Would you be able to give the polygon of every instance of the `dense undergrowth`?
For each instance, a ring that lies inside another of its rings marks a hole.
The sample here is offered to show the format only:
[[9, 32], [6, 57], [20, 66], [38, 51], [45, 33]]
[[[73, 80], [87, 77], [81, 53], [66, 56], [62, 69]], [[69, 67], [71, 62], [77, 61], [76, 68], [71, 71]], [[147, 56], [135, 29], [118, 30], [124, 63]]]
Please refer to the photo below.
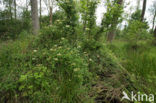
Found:
[[144, 90], [148, 93], [153, 93], [154, 95], [156, 90], [155, 88], [156, 83], [152, 81], [155, 81], [156, 77], [155, 78], [156, 70], [155, 72], [156, 62], [156, 55], [155, 53], [156, 49], [154, 45], [153, 46], [151, 40], [141, 40], [137, 42], [135, 43], [137, 44], [131, 43], [131, 44], [125, 41], [121, 40], [118, 40], [114, 41], [111, 45], [109, 44], [108, 46], [115, 54], [119, 59], [120, 57], [120, 62], [131, 74], [132, 75], [137, 76], [135, 77], [138, 83], [137, 86], [139, 86], [140, 92], [142, 88]]
[[130, 91], [134, 89], [132, 79], [123, 67], [119, 64], [117, 59], [110, 50], [108, 50], [105, 44], [96, 41], [90, 40], [84, 42], [80, 41], [72, 45], [65, 36], [60, 36], [56, 37], [55, 31], [55, 27], [47, 27], [38, 37], [27, 36], [19, 39], [15, 41], [8, 41], [5, 45], [1, 45], [0, 56], [1, 61], [0, 66], [0, 76], [1, 80], [0, 87], [0, 101], [4, 101], [9, 103], [18, 101], [23, 102], [36, 102], [59, 103], [90, 103], [95, 101], [100, 102], [120, 101], [122, 90]]
[[[90, 39], [85, 40], [80, 37], [74, 42], [68, 39], [68, 35], [61, 35], [63, 30], [57, 31], [61, 27], [58, 25], [56, 26], [51, 26], [44, 28], [38, 36], [32, 36], [26, 32], [22, 32], [20, 37], [17, 40], [13, 41], [12, 40], [1, 43], [0, 48], [0, 87], [0, 101], [8, 103], [17, 102], [27, 103], [30, 102], [63, 103], [99, 103], [103, 102], [107, 103], [120, 102], [122, 95], [122, 91], [126, 91], [127, 93], [131, 93], [131, 91], [140, 91], [144, 93], [154, 93], [155, 89], [155, 83], [152, 82], [155, 80], [155, 48], [150, 41], [140, 41], [135, 44], [130, 43], [121, 40], [119, 41], [115, 41], [111, 44], [107, 44], [94, 40], [95, 39], [89, 40]], [[83, 38], [88, 38], [84, 36]]]
[[[86, 34], [85, 36], [82, 30], [81, 25], [74, 25], [74, 29], [71, 24], [67, 25], [66, 17], [65, 20], [56, 20], [55, 25], [51, 26], [47, 26], [41, 30], [39, 36], [32, 36], [26, 31], [21, 32], [20, 36], [15, 40], [9, 40], [1, 43], [0, 48], [0, 102], [11, 103], [19, 102], [22, 103], [40, 103], [44, 102], [49, 103], [120, 103], [122, 96], [122, 92], [125, 91], [129, 94], [133, 91], [136, 92], [140, 91], [143, 93], [154, 93], [155, 89], [155, 83], [152, 82], [155, 80], [155, 68], [156, 64], [155, 49], [154, 45], [150, 42], [148, 40], [144, 41], [139, 40], [133, 43], [122, 40], [113, 42], [108, 44], [94, 39], [94, 34], [90, 36]], [[86, 30], [85, 33], [89, 33]], [[127, 101], [122, 101], [126, 103]]]
[[[155, 80], [155, 65], [154, 48], [148, 49], [151, 47], [144, 48], [143, 44], [144, 45], [150, 45], [145, 43], [139, 43], [135, 49], [135, 46], [126, 44], [125, 42], [114, 42], [114, 44], [108, 45], [93, 40], [81, 41], [71, 44], [68, 39], [64, 36], [58, 35], [55, 30], [55, 26], [43, 29], [40, 35], [36, 37], [30, 35], [26, 36], [24, 32], [21, 37], [15, 41], [9, 41], [1, 45], [0, 56], [1, 61], [0, 64], [0, 76], [1, 80], [0, 87], [0, 100], [10, 103], [19, 101], [22, 102], [36, 102], [59, 103], [88, 103], [95, 102], [99, 103], [104, 102], [120, 102], [122, 91], [126, 91], [129, 92], [138, 90], [143, 92], [150, 93], [155, 89], [154, 84], [151, 82]], [[141, 68], [145, 68], [144, 70]], [[107, 49], [110, 48], [111, 50]], [[113, 51], [115, 54], [114, 56]]]
[[[95, 12], [97, 7], [98, 1], [80, 1], [79, 4], [73, 0], [56, 0], [60, 9], [54, 13], [54, 20], [52, 25], [49, 25], [48, 17], [41, 17], [41, 29], [38, 35], [31, 35], [30, 17], [29, 12], [23, 14], [23, 20], [16, 21], [14, 23], [19, 23], [18, 28], [12, 26], [14, 22], [9, 21], [10, 26], [7, 29], [7, 23], [5, 26], [1, 25], [4, 28], [0, 31], [2, 34], [0, 44], [0, 103], [129, 103], [129, 101], [121, 101], [124, 90], [129, 96], [132, 92], [151, 93], [155, 94], [156, 89], [155, 87], [156, 73], [155, 69], [156, 65], [156, 55], [155, 53], [156, 49], [152, 42], [154, 39], [148, 30], [148, 25], [146, 21], [140, 21], [140, 11], [134, 13], [129, 21], [128, 26], [121, 30], [117, 29], [117, 25], [122, 21], [123, 6], [118, 3], [119, 2], [113, 1], [112, 3], [107, 1], [107, 6], [108, 12], [104, 14], [101, 26], [97, 26]], [[79, 13], [81, 14], [82, 22], [78, 20], [80, 19]], [[116, 32], [117, 39], [113, 41]], [[24, 21], [27, 25], [23, 25], [22, 21]], [[1, 22], [6, 23], [3, 19]]]

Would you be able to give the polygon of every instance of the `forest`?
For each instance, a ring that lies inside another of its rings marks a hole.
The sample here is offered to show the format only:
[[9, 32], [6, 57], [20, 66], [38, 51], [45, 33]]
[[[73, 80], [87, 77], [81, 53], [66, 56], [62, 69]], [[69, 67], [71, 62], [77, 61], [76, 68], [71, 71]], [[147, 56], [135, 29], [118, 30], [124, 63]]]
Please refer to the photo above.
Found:
[[[155, 95], [156, 97], [156, 0], [0, 0], [0, 103], [156, 103]], [[100, 13], [101, 19], [98, 18]], [[129, 10], [125, 8], [130, 7]]]

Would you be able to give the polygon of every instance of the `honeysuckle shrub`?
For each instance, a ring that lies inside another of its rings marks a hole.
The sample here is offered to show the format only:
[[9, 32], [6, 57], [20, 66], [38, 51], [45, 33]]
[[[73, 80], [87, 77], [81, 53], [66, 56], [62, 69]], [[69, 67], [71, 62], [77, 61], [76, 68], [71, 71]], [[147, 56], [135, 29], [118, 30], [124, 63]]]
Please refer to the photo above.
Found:
[[26, 69], [20, 76], [17, 82], [17, 90], [21, 93], [17, 93], [17, 98], [22, 98], [26, 99], [27, 97], [27, 101], [30, 102], [30, 101], [33, 102], [50, 102], [54, 101], [54, 98], [52, 98], [52, 93], [56, 92], [55, 91], [55, 87], [57, 87], [56, 83], [55, 82], [51, 76], [50, 70], [47, 70], [49, 69], [41, 64], [37, 64], [39, 65], [33, 66], [34, 67], [27, 69], [26, 67]]
[[30, 48], [37, 48], [35, 47], [40, 48], [49, 48], [53, 46], [56, 42], [56, 41], [60, 41], [62, 40], [60, 39], [65, 37], [65, 35], [61, 29], [60, 30], [60, 26], [48, 26], [44, 27], [41, 31], [39, 35], [36, 39], [37, 40], [34, 40], [30, 46]]
[[60, 43], [53, 45], [52, 48], [39, 50], [33, 50], [32, 63], [34, 65], [42, 64], [43, 65], [48, 68], [49, 72], [46, 73], [51, 74], [49, 78], [53, 78], [53, 82], [54, 80], [58, 88], [56, 88], [57, 92], [54, 92], [58, 95], [58, 99], [55, 100], [56, 102], [61, 103], [77, 103], [80, 98], [77, 97], [81, 94], [84, 84], [88, 83], [90, 73], [88, 72], [87, 63], [81, 56], [81, 55], [77, 49], [69, 46], [66, 39], [64, 38], [62, 38]]
[[[14, 47], [10, 47], [12, 48], [6, 47], [5, 50], [7, 52], [0, 52], [2, 53], [0, 57], [3, 61], [0, 66], [1, 75], [0, 76], [1, 78], [5, 78], [5, 80], [1, 79], [0, 87], [0, 97], [1, 95], [0, 101], [17, 101], [36, 102], [59, 103], [79, 103], [79, 101], [83, 101], [88, 97], [84, 95], [87, 91], [87, 88], [84, 86], [89, 84], [89, 82], [91, 75], [89, 71], [88, 70], [88, 66], [87, 61], [82, 55], [76, 47], [75, 48], [70, 45], [69, 44], [68, 40], [64, 38], [59, 39], [55, 41], [54, 42], [51, 46], [47, 47], [30, 47], [27, 44], [27, 48], [23, 55], [23, 50], [15, 50], [21, 45], [17, 45]], [[3, 68], [8, 69], [10, 69], [10, 73], [9, 70], [7, 72], [3, 71]], [[7, 64], [5, 64], [5, 60], [6, 62]], [[9, 62], [7, 63], [7, 61], [11, 61]]]

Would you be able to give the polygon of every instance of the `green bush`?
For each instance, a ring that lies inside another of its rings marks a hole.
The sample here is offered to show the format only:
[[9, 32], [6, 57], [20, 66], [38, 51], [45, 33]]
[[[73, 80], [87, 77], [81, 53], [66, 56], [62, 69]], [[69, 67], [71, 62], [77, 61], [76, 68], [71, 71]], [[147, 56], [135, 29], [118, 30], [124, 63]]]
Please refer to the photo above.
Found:
[[48, 48], [52, 47], [52, 44], [53, 46], [56, 41], [60, 41], [62, 36], [63, 37], [66, 35], [62, 33], [62, 30], [59, 31], [58, 29], [60, 28], [57, 26], [48, 26], [42, 29], [40, 34], [38, 38], [34, 43], [34, 47], [37, 46], [40, 48]]
[[131, 42], [135, 42], [139, 40], [142, 40], [152, 38], [149, 36], [151, 36], [147, 31], [148, 27], [147, 27], [146, 23], [141, 22], [136, 20], [137, 21], [131, 21], [126, 31], [127, 33], [126, 32], [125, 36], [127, 39], [128, 40]]
[[[81, 55], [77, 49], [72, 47], [68, 44], [68, 40], [62, 37], [61, 41], [56, 42], [56, 40], [54, 45], [51, 45], [51, 48], [31, 48], [28, 45], [26, 46], [23, 43], [25, 42], [17, 42], [20, 44], [12, 44], [11, 43], [9, 47], [2, 48], [4, 49], [0, 52], [0, 57], [2, 61], [0, 64], [0, 72], [1, 70], [0, 79], [0, 87], [1, 85], [0, 92], [0, 96], [1, 96], [0, 100], [1, 102], [7, 100], [7, 102], [10, 101], [15, 101], [36, 102], [61, 103], [79, 103], [79, 101], [84, 99], [88, 96], [85, 96], [84, 94], [86, 90], [84, 86], [88, 83], [90, 73], [88, 71], [88, 66], [86, 60], [81, 57]], [[22, 47], [19, 51], [20, 46], [23, 46], [23, 49]], [[27, 48], [24, 52], [25, 46]], [[15, 45], [12, 48], [11, 45]], [[22, 53], [25, 52], [24, 54]], [[29, 51], [28, 48], [29, 47]]]
[[101, 43], [94, 40], [90, 40], [88, 39], [84, 41], [83, 40], [82, 47], [83, 51], [91, 52], [99, 50], [102, 46]]
[[26, 22], [28, 22], [29, 21], [19, 20], [7, 20], [7, 23], [6, 20], [2, 20], [1, 22], [0, 20], [0, 39], [4, 41], [6, 40], [13, 39], [17, 39], [17, 38], [23, 30], [27, 30], [29, 33], [30, 28], [30, 24]]
[[28, 98], [27, 102], [28, 101], [37, 102], [43, 102], [41, 101], [48, 102], [52, 102], [53, 100], [53, 98], [51, 98], [51, 92], [55, 91], [54, 90], [53, 86], [54, 87], [56, 87], [55, 83], [51, 77], [50, 79], [51, 74], [49, 70], [44, 66], [40, 65], [35, 66], [37, 67], [33, 67], [30, 69], [26, 69], [27, 71], [25, 73], [21, 74], [17, 83], [17, 88], [20, 93], [20, 94], [21, 95], [17, 94], [17, 98]]
[[25, 63], [25, 58], [27, 54], [26, 53], [27, 46], [28, 46], [31, 39], [29, 37], [25, 37], [25, 40], [21, 39], [13, 42], [14, 41], [7, 41], [7, 43], [1, 44], [0, 55], [0, 87], [0, 102], [5, 102], [3, 101], [9, 102], [13, 102], [17, 96], [16, 94], [18, 85], [17, 84], [18, 79], [20, 75], [24, 69]]
[[31, 20], [30, 11], [26, 11], [24, 10], [21, 15], [22, 16], [22, 20], [21, 18], [19, 19], [20, 18], [14, 19], [15, 18], [10, 19], [10, 16], [9, 11], [5, 10], [1, 12], [0, 10], [0, 18], [1, 16], [2, 20], [0, 20], [0, 39], [6, 41], [4, 40], [13, 39], [17, 39], [17, 38], [23, 30], [30, 32], [31, 25], [30, 25], [31, 23], [30, 22]]

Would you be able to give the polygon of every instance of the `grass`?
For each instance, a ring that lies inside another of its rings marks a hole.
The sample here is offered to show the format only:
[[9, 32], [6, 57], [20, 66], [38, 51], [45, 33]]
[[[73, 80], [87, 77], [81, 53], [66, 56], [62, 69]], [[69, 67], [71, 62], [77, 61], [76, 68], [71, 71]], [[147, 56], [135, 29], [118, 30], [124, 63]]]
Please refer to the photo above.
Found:
[[131, 74], [131, 75], [135, 76], [136, 79], [138, 83], [136, 84], [141, 88], [139, 89], [145, 91], [143, 92], [152, 93], [156, 93], [153, 91], [156, 91], [155, 85], [156, 85], [155, 81], [156, 79], [156, 60], [156, 47], [152, 46], [149, 41], [141, 41], [137, 42], [137, 46], [135, 47], [134, 45], [136, 44], [129, 44], [129, 43], [125, 41], [121, 41], [117, 40], [118, 41], [114, 41], [109, 47], [115, 54], [119, 59], [120, 57], [120, 62]]

